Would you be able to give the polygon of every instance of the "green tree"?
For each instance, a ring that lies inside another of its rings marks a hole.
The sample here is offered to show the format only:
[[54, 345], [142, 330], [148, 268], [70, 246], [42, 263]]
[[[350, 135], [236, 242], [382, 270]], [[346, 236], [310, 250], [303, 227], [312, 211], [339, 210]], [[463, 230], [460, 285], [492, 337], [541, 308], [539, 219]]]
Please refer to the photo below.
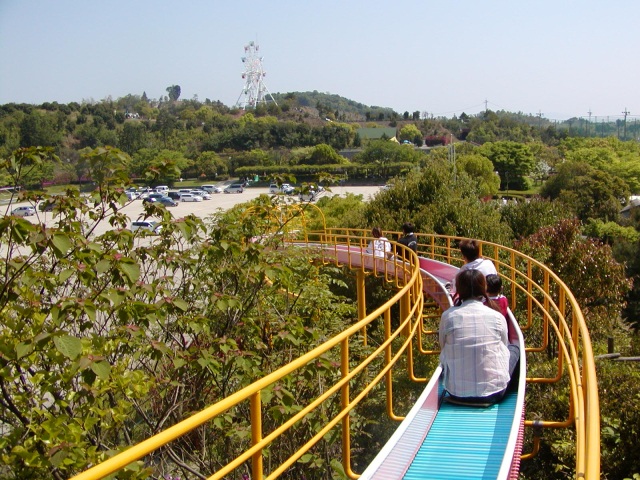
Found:
[[558, 169], [557, 174], [550, 178], [543, 186], [541, 190], [541, 196], [553, 199], [558, 198], [564, 203], [584, 222], [588, 219], [617, 220], [622, 204], [626, 203], [629, 196], [629, 191], [626, 183], [621, 179], [610, 175], [603, 171], [597, 170], [584, 163], [568, 162], [561, 165]]
[[[129, 180], [126, 154], [107, 147], [84, 152], [83, 161], [98, 185], [87, 204], [72, 190], [57, 200], [57, 226], [48, 228], [11, 215], [0, 221], [0, 238], [7, 260], [0, 268], [0, 352], [2, 397], [0, 412], [5, 429], [0, 444], [0, 471], [9, 472], [13, 478], [67, 478], [209, 405], [270, 372], [350, 325], [356, 315], [354, 305], [331, 291], [337, 271], [309, 258], [301, 249], [284, 249], [279, 236], [268, 235], [295, 219], [272, 216], [273, 204], [266, 202], [247, 215], [241, 207], [219, 215], [211, 223], [189, 216], [176, 221], [165, 208], [148, 204], [145, 216], [161, 221], [164, 228], [154, 241], [141, 242], [125, 227], [129, 221], [121, 209], [127, 198], [122, 193]], [[208, 475], [220, 460], [247, 449], [251, 428], [246, 406], [228, 411], [219, 421], [165, 449], [160, 462], [135, 462], [118, 474], [118, 478]], [[328, 354], [325, 364], [313, 364], [281, 386], [283, 390], [265, 390], [262, 402], [271, 414], [263, 420], [268, 431], [295, 401], [291, 392], [317, 397], [323, 390], [316, 380], [334, 372], [337, 359]], [[328, 438], [307, 463], [293, 466], [293, 474], [319, 477], [332, 468], [328, 459], [339, 457], [340, 439]], [[21, 172], [49, 158], [50, 150], [25, 148], [0, 165]], [[332, 412], [328, 411], [288, 432], [293, 445], [317, 432], [314, 425]], [[112, 227], [100, 236], [94, 234], [96, 224], [108, 221]], [[291, 454], [293, 447], [273, 450], [274, 461]], [[266, 238], [264, 244], [249, 241], [255, 237]]]
[[227, 164], [214, 152], [203, 152], [194, 162], [194, 168], [196, 168], [198, 177], [204, 176], [208, 179], [215, 179], [219, 175], [226, 175], [228, 172]]
[[308, 157], [303, 161], [306, 163], [312, 165], [342, 164], [347, 164], [349, 161], [337, 153], [331, 146], [324, 144], [319, 144], [312, 148]]
[[412, 221], [416, 227], [416, 231], [488, 239], [498, 242], [507, 242], [511, 235], [509, 229], [499, 221], [499, 211], [495, 205], [481, 201], [477, 181], [466, 174], [454, 176], [452, 166], [429, 156], [420, 172], [416, 172], [405, 179], [396, 179], [393, 187], [376, 195], [371, 201], [366, 204], [362, 223], [354, 226], [365, 228], [377, 225], [389, 230], [398, 230], [405, 221]]
[[180, 96], [181, 92], [181, 87], [178, 85], [172, 85], [166, 88], [166, 89], [169, 99], [174, 102], [178, 100]]
[[165, 183], [172, 184], [178, 180], [181, 176], [182, 171], [190, 167], [191, 161], [186, 158], [179, 152], [165, 149], [161, 150], [147, 148], [143, 148], [134, 154], [131, 166], [131, 172], [139, 177], [145, 177], [149, 182], [156, 183]]
[[491, 197], [497, 193], [500, 185], [500, 179], [494, 170], [493, 165], [489, 159], [479, 154], [472, 154], [468, 155], [461, 155], [456, 157], [456, 167], [459, 172], [465, 172], [471, 179], [477, 183], [477, 189], [481, 197]]
[[148, 146], [147, 130], [144, 124], [136, 121], [127, 121], [123, 126], [123, 128], [119, 135], [118, 144], [121, 149], [130, 155], [132, 155], [140, 149]]
[[596, 240], [587, 238], [582, 235], [580, 222], [575, 219], [565, 219], [552, 226], [543, 228], [534, 234], [516, 243], [517, 249], [532, 256], [549, 267], [567, 284], [579, 303], [587, 320], [592, 341], [606, 343], [606, 338], [617, 325], [620, 320], [620, 313], [624, 304], [626, 295], [630, 291], [631, 284], [625, 276], [624, 266], [615, 260], [611, 247]]
[[500, 210], [502, 222], [508, 224], [516, 240], [524, 238], [534, 234], [542, 228], [549, 227], [557, 224], [561, 220], [573, 218], [574, 214], [563, 204], [559, 201], [552, 201], [539, 197], [535, 197], [523, 202], [510, 202], [506, 205], [502, 206]]
[[19, 126], [20, 132], [20, 147], [42, 146], [44, 147], [51, 146], [56, 146], [60, 140], [61, 137], [56, 128], [52, 117], [35, 110], [33, 110], [22, 119]]
[[400, 130], [399, 135], [399, 140], [402, 141], [406, 140], [412, 143], [416, 143], [416, 139], [421, 139], [422, 135], [421, 131], [420, 131], [416, 125], [412, 124], [408, 124], [403, 126]]
[[502, 141], [485, 143], [479, 150], [479, 153], [490, 159], [501, 179], [501, 189], [505, 190], [509, 188], [523, 190], [528, 188], [528, 183], [526, 178], [532, 171], [535, 165], [535, 158], [527, 145], [522, 144], [510, 141]]
[[366, 164], [368, 163], [373, 164], [377, 161], [389, 164], [396, 163], [412, 163], [417, 164], [425, 157], [422, 153], [413, 149], [406, 148], [397, 143], [386, 140], [377, 140], [368, 143], [366, 147], [358, 154], [354, 158], [354, 162]]

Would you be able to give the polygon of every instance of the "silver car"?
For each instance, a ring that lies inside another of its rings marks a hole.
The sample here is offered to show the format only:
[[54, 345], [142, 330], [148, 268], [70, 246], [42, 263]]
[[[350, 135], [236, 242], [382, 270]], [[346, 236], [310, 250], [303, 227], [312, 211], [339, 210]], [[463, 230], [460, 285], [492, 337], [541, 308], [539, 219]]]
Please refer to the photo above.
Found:
[[210, 194], [207, 192], [203, 190], [191, 190], [190, 194], [191, 193], [197, 196], [199, 196], [203, 198], [203, 200], [209, 200], [212, 198]]
[[152, 221], [133, 221], [130, 228], [132, 232], [141, 231], [147, 232], [153, 234], [157, 234], [161, 231], [162, 227], [158, 222]]
[[181, 198], [180, 198], [182, 202], [200, 202], [204, 201], [202, 197], [191, 193], [182, 193], [181, 191]]
[[30, 206], [21, 206], [12, 210], [11, 215], [24, 217], [25, 216], [31, 216], [36, 214], [36, 211], [34, 207]]

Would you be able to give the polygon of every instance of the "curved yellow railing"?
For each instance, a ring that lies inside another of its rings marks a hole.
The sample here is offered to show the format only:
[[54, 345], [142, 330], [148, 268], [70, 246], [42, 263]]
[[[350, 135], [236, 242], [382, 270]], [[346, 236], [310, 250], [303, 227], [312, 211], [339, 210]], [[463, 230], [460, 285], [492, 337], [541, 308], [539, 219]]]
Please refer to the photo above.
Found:
[[[251, 444], [238, 458], [222, 459], [220, 468], [207, 478], [214, 479], [225, 478], [244, 465], [251, 463], [251, 480], [275, 479], [286, 471], [337, 425], [341, 428], [343, 469], [351, 479], [359, 475], [351, 469], [350, 413], [377, 384], [386, 387], [387, 413], [391, 419], [402, 419], [393, 412], [392, 372], [399, 367], [398, 359], [403, 358], [411, 380], [421, 383], [427, 379], [415, 377], [413, 370], [414, 352], [438, 353], [422, 349], [422, 338], [438, 330], [433, 317], [423, 316], [424, 303], [418, 257], [404, 248], [400, 259], [373, 259], [365, 253], [368, 232], [360, 230], [326, 229], [319, 232], [304, 232], [291, 242], [298, 248], [306, 248], [317, 260], [343, 265], [355, 271], [358, 297], [358, 319], [351, 327], [288, 364], [206, 409], [73, 478], [77, 480], [98, 479], [117, 471], [242, 403], [248, 402], [252, 427]], [[556, 374], [549, 378], [527, 378], [529, 382], [555, 384], [555, 388], [568, 388], [567, 418], [562, 419], [527, 421], [526, 425], [547, 428], [575, 428], [576, 459], [575, 478], [598, 479], [600, 471], [599, 433], [599, 403], [594, 361], [588, 332], [580, 309], [568, 288], [555, 274], [539, 262], [510, 248], [483, 241], [483, 255], [493, 260], [511, 298], [512, 307], [526, 336], [528, 356], [534, 356], [548, 350], [551, 337], [557, 342]], [[277, 385], [290, 375], [303, 370], [308, 363], [325, 359], [330, 355], [339, 359], [340, 371], [320, 395], [305, 405], [299, 405], [296, 413], [269, 432], [263, 431], [261, 394]], [[286, 435], [294, 425], [332, 401], [339, 405], [325, 424], [290, 456], [277, 465], [270, 465], [267, 472], [264, 459], [272, 443]], [[458, 266], [463, 263], [456, 247], [459, 238], [433, 235], [419, 235], [419, 255]], [[388, 301], [371, 313], [365, 311], [365, 274], [381, 275], [395, 287], [395, 292]], [[363, 357], [362, 347], [367, 345], [367, 327], [381, 317], [384, 325], [384, 340], [376, 347], [370, 347]], [[394, 330], [391, 326], [391, 308], [399, 307], [400, 321]], [[349, 351], [360, 347], [358, 363], [354, 364]], [[373, 378], [364, 383], [357, 381], [366, 370]], [[534, 439], [534, 450], [539, 443], [537, 435]], [[536, 362], [528, 359], [529, 365]]]

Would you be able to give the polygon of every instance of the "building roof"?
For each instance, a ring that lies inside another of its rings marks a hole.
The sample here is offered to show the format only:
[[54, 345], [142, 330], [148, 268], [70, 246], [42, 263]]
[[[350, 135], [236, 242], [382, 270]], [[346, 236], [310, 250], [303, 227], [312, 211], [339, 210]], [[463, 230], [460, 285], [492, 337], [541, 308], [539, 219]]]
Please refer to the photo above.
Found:
[[357, 129], [357, 134], [361, 140], [381, 139], [385, 134], [387, 138], [392, 139], [396, 139], [396, 129], [391, 127], [379, 128], [374, 128], [365, 127]]

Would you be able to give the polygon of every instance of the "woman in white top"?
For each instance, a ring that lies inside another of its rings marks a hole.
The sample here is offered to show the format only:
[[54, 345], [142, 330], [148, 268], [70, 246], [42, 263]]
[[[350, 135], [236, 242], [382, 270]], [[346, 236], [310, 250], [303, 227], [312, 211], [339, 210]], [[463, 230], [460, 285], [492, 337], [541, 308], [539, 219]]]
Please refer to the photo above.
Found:
[[366, 249], [366, 253], [372, 254], [376, 257], [386, 257], [390, 258], [391, 254], [391, 245], [387, 238], [382, 235], [382, 230], [378, 227], [373, 227], [372, 232], [372, 236], [375, 238], [369, 244]]

